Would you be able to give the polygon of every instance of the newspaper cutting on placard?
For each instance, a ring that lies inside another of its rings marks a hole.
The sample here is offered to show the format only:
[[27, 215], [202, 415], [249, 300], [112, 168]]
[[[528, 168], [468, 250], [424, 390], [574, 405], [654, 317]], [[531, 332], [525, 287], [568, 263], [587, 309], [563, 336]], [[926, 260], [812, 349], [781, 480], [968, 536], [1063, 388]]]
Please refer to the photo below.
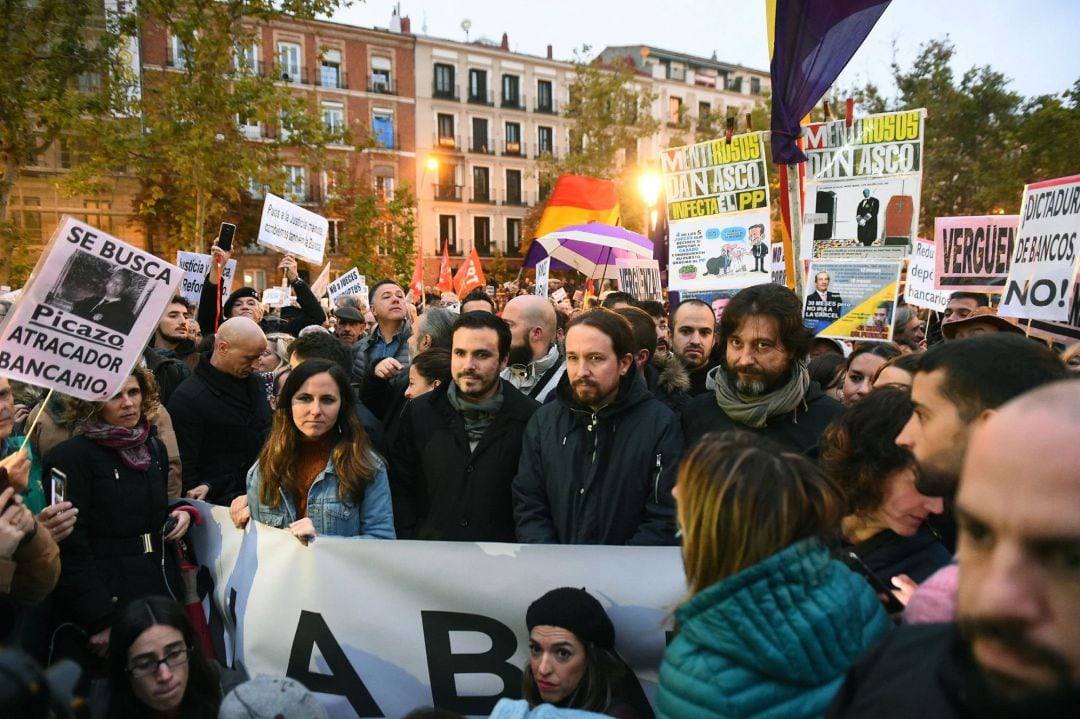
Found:
[[1016, 231], [1019, 217], [1015, 214], [965, 217], [940, 217], [935, 219], [934, 237], [936, 260], [935, 286], [940, 290], [953, 291], [1002, 292], [1005, 286], [1015, 242]]
[[335, 302], [337, 298], [344, 295], [361, 294], [361, 288], [365, 286], [365, 277], [361, 275], [355, 266], [327, 285], [327, 289], [331, 302]]
[[651, 259], [617, 258], [616, 263], [620, 290], [626, 292], [639, 301], [651, 300], [663, 302], [663, 292], [658, 260]]
[[998, 315], [1056, 322], [1069, 322], [1078, 265], [1078, 235], [1080, 231], [1080, 174], [1036, 183], [1025, 186], [1012, 262]]
[[549, 255], [535, 264], [535, 295], [547, 298], [549, 291], [549, 283], [551, 259]]
[[898, 287], [902, 261], [870, 261], [860, 262], [818, 260], [810, 262], [808, 292], [804, 300], [804, 322], [816, 335], [841, 339], [887, 341], [892, 338]]
[[[205, 280], [212, 266], [212, 255], [191, 252], [177, 251], [177, 265], [183, 272], [179, 292], [182, 296], [194, 305], [198, 305]], [[230, 259], [223, 269], [219, 288], [223, 299], [227, 298], [234, 280], [237, 263], [236, 259]]]
[[420, 706], [432, 706], [469, 716], [488, 716], [499, 698], [519, 695], [522, 669], [529, 661], [526, 609], [535, 600], [555, 587], [584, 587], [601, 602], [615, 626], [616, 648], [631, 668], [649, 699], [654, 697], [673, 610], [685, 593], [685, 581], [678, 547], [569, 546], [458, 542], [360, 540], [326, 535], [302, 546], [290, 533], [251, 521], [247, 531], [234, 529], [225, 508], [199, 503], [205, 521], [188, 532], [200, 561], [209, 574], [212, 594], [209, 623], [219, 656], [227, 666], [243, 665], [252, 676], [259, 673], [295, 678], [315, 693], [332, 717], [400, 717]]
[[64, 216], [8, 317], [0, 337], [0, 375], [34, 385], [48, 387], [77, 398], [92, 401], [106, 400], [117, 392], [140, 357], [182, 278], [180, 268], [69, 216]]
[[769, 255], [771, 241], [768, 182], [762, 133], [749, 133], [732, 137], [661, 151], [661, 159], [669, 232], [668, 274], [670, 290], [707, 290], [745, 287], [769, 282], [771, 278]]
[[935, 255], [937, 249], [934, 242], [923, 238], [917, 238], [908, 262], [907, 281], [904, 296], [909, 304], [930, 309], [937, 312], [943, 312], [946, 308], [950, 293], [935, 288], [937, 269]]
[[905, 257], [917, 232], [922, 173], [924, 110], [920, 109], [855, 118], [849, 127], [845, 120], [812, 123], [803, 129], [806, 156], [805, 209], [802, 236], [802, 259], [881, 259]]
[[685, 301], [689, 299], [695, 299], [704, 302], [710, 306], [714, 314], [716, 323], [720, 323], [724, 310], [733, 297], [741, 290], [733, 288], [729, 289], [704, 291], [686, 291], [679, 294], [680, 301]]
[[329, 224], [328, 220], [315, 213], [272, 194], [266, 193], [257, 239], [258, 243], [298, 257], [313, 265], [322, 265]]

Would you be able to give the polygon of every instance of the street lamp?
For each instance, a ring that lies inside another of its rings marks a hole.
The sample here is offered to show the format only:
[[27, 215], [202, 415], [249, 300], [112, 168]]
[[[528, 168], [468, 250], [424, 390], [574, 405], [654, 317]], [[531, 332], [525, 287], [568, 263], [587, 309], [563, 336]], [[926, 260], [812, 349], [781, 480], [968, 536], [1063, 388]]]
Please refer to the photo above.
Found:
[[661, 178], [658, 172], [654, 170], [646, 170], [640, 176], [638, 182], [638, 188], [646, 206], [645, 225], [645, 235], [651, 235], [654, 211], [661, 188]]
[[426, 162], [426, 169], [431, 172], [435, 173], [438, 169], [439, 163], [437, 158], [433, 157], [429, 157]]

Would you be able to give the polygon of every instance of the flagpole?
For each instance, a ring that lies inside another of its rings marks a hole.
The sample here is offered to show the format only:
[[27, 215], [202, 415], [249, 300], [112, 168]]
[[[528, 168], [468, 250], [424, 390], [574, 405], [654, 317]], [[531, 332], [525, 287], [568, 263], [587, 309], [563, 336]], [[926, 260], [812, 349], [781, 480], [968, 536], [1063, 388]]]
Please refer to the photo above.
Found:
[[799, 165], [795, 163], [787, 164], [787, 189], [790, 214], [790, 228], [792, 252], [792, 264], [794, 279], [795, 294], [800, 299], [804, 297], [804, 287], [805, 281], [801, 250], [802, 238], [802, 211], [801, 194], [799, 190]]

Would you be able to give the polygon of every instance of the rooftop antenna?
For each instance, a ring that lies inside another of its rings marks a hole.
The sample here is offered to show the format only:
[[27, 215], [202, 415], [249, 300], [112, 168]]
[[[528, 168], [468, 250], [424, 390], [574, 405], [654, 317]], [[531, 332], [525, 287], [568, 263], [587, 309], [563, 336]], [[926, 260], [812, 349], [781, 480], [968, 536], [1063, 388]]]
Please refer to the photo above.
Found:
[[421, 27], [422, 33], [426, 35], [428, 31], [428, 28], [426, 18], [426, 10], [423, 13], [423, 22]]
[[461, 23], [461, 27], [464, 31], [466, 35], [466, 42], [470, 41], [469, 40], [469, 32], [471, 28], [472, 24], [470, 20], [466, 18]]

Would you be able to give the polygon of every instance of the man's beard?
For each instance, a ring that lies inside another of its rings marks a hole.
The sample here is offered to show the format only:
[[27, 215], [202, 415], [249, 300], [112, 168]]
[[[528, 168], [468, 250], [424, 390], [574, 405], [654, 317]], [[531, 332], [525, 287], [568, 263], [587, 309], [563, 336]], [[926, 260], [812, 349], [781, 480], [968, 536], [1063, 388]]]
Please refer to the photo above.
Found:
[[165, 343], [178, 344], [188, 339], [188, 334], [180, 335], [171, 335], [160, 329], [158, 331], [159, 336]]
[[511, 344], [508, 356], [508, 365], [520, 365], [525, 366], [529, 364], [533, 361], [532, 350], [527, 344], [519, 345]]
[[916, 464], [918, 469], [915, 481], [915, 487], [920, 493], [930, 497], [941, 497], [950, 502], [955, 498], [959, 480], [959, 473], [933, 465], [925, 461], [916, 460]]
[[739, 373], [730, 369], [724, 361], [724, 369], [727, 374], [730, 385], [741, 395], [747, 397], [759, 397], [771, 392], [784, 383], [789, 374], [789, 370], [785, 370], [778, 375], [772, 376], [760, 371], [746, 372]]

